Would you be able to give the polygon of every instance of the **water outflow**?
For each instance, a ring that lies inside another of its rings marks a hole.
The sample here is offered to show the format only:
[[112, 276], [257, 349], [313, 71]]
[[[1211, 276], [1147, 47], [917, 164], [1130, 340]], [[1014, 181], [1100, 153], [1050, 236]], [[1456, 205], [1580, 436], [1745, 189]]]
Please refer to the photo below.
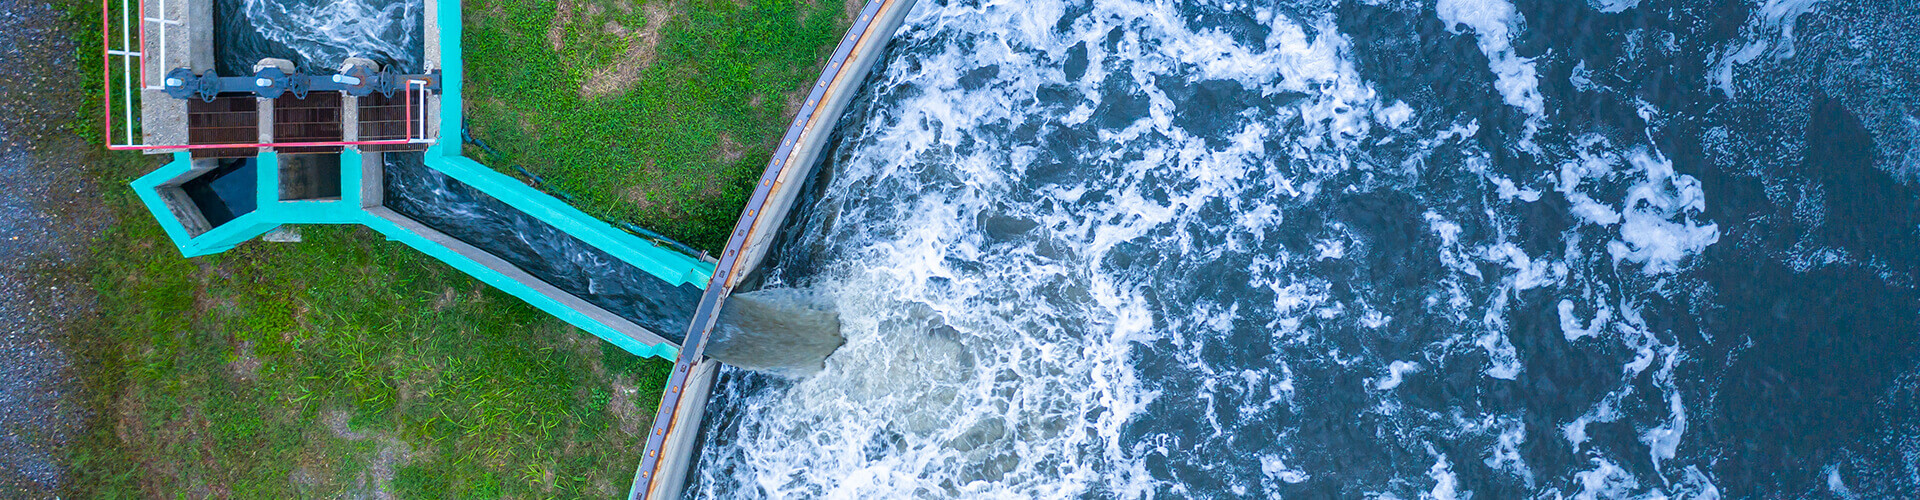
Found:
[[299, 70], [312, 74], [335, 73], [348, 56], [366, 58], [401, 72], [420, 72], [424, 54], [424, 2], [420, 0], [214, 0], [216, 71], [227, 76], [251, 75], [253, 65], [263, 58], [281, 58], [293, 61]]
[[716, 390], [693, 495], [700, 498], [1711, 498], [1773, 495], [1883, 498], [1920, 496], [1911, 458], [1920, 447], [1920, 358], [1913, 329], [1920, 307], [1920, 201], [1913, 184], [1920, 158], [1918, 10], [1910, 2], [1717, 0], [1226, 2], [1171, 0], [921, 1], [844, 121], [814, 202], [796, 209], [795, 239], [766, 277], [774, 285], [816, 290], [837, 309], [846, 342], [816, 374], [799, 379], [730, 369]]
[[829, 355], [845, 343], [837, 314], [832, 304], [807, 290], [776, 288], [733, 294], [726, 302], [705, 351], [706, 355], [735, 367], [794, 376], [805, 376], [820, 371]]
[[538, 219], [423, 164], [423, 153], [385, 153], [385, 206], [402, 215], [498, 257], [551, 285], [676, 342], [682, 339], [703, 291], [691, 284], [671, 286], [660, 279]]

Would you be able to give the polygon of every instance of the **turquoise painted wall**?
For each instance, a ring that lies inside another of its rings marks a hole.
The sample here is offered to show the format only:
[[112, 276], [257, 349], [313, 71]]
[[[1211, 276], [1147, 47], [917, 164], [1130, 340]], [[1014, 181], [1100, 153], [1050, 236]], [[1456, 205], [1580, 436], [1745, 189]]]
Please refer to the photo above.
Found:
[[[175, 153], [171, 162], [130, 184], [183, 256], [193, 257], [219, 253], [287, 224], [360, 224], [379, 232], [391, 240], [403, 243], [616, 345], [633, 354], [673, 359], [679, 351], [672, 343], [646, 345], [518, 281], [362, 208], [362, 153], [351, 148], [341, 155], [342, 198], [338, 200], [279, 200], [279, 153], [268, 151], [258, 155], [258, 209], [199, 235], [191, 235], [167, 207], [159, 192], [163, 187], [184, 182], [193, 167], [188, 153]], [[554, 197], [461, 155], [458, 136], [463, 118], [461, 100], [462, 78], [461, 20], [459, 0], [441, 0], [438, 11], [442, 83], [438, 142], [426, 150], [426, 165], [475, 188], [676, 286], [687, 283], [705, 289], [714, 271], [714, 264], [653, 243], [591, 216]]]

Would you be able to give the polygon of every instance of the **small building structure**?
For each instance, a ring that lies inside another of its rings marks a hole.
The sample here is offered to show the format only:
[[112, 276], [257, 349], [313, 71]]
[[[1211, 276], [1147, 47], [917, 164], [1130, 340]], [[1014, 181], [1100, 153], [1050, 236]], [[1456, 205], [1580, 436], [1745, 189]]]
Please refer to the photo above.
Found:
[[297, 242], [284, 227], [303, 224], [359, 224], [417, 249], [637, 355], [675, 358], [683, 332], [646, 327], [591, 300], [590, 294], [558, 286], [497, 255], [387, 207], [385, 166], [391, 155], [418, 155], [425, 166], [585, 245], [660, 280], [667, 287], [705, 288], [715, 264], [670, 242], [616, 228], [522, 182], [461, 156], [459, 3], [425, 0], [424, 55], [419, 74], [402, 74], [363, 58], [349, 58], [332, 74], [301, 74], [290, 61], [264, 57], [249, 75], [217, 75], [214, 0], [104, 0], [102, 14], [108, 50], [105, 100], [108, 149], [172, 155], [173, 160], [131, 184], [179, 252], [188, 257], [219, 253], [256, 238]]

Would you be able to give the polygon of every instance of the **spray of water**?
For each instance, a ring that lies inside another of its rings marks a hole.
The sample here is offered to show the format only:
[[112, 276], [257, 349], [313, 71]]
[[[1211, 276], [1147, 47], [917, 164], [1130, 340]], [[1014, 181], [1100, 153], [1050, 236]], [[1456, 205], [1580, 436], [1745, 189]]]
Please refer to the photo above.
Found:
[[805, 375], [819, 372], [824, 367], [825, 359], [846, 342], [840, 331], [839, 317], [830, 304], [804, 289], [778, 288], [734, 294], [722, 309], [720, 320], [705, 352], [709, 356], [736, 367], [793, 375]]

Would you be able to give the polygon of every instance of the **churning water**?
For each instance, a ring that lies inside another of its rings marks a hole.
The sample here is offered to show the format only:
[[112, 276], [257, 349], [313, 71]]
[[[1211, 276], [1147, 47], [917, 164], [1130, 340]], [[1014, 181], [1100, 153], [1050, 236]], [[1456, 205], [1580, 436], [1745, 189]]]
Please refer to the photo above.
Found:
[[336, 72], [348, 57], [366, 58], [403, 72], [420, 71], [424, 57], [424, 2], [420, 0], [215, 0], [216, 71], [223, 75], [251, 75], [254, 64], [264, 57], [292, 60], [301, 71], [323, 74]]
[[1789, 0], [1376, 0], [1257, 2], [1190, 0], [922, 0], [854, 106], [769, 282], [813, 290], [836, 310], [846, 341], [817, 374], [797, 378], [730, 369], [718, 388], [691, 494], [704, 497], [965, 498], [1203, 497], [1402, 498], [1914, 497], [1920, 494], [1920, 366], [1916, 366], [1920, 216], [1919, 6], [1909, 1]]

